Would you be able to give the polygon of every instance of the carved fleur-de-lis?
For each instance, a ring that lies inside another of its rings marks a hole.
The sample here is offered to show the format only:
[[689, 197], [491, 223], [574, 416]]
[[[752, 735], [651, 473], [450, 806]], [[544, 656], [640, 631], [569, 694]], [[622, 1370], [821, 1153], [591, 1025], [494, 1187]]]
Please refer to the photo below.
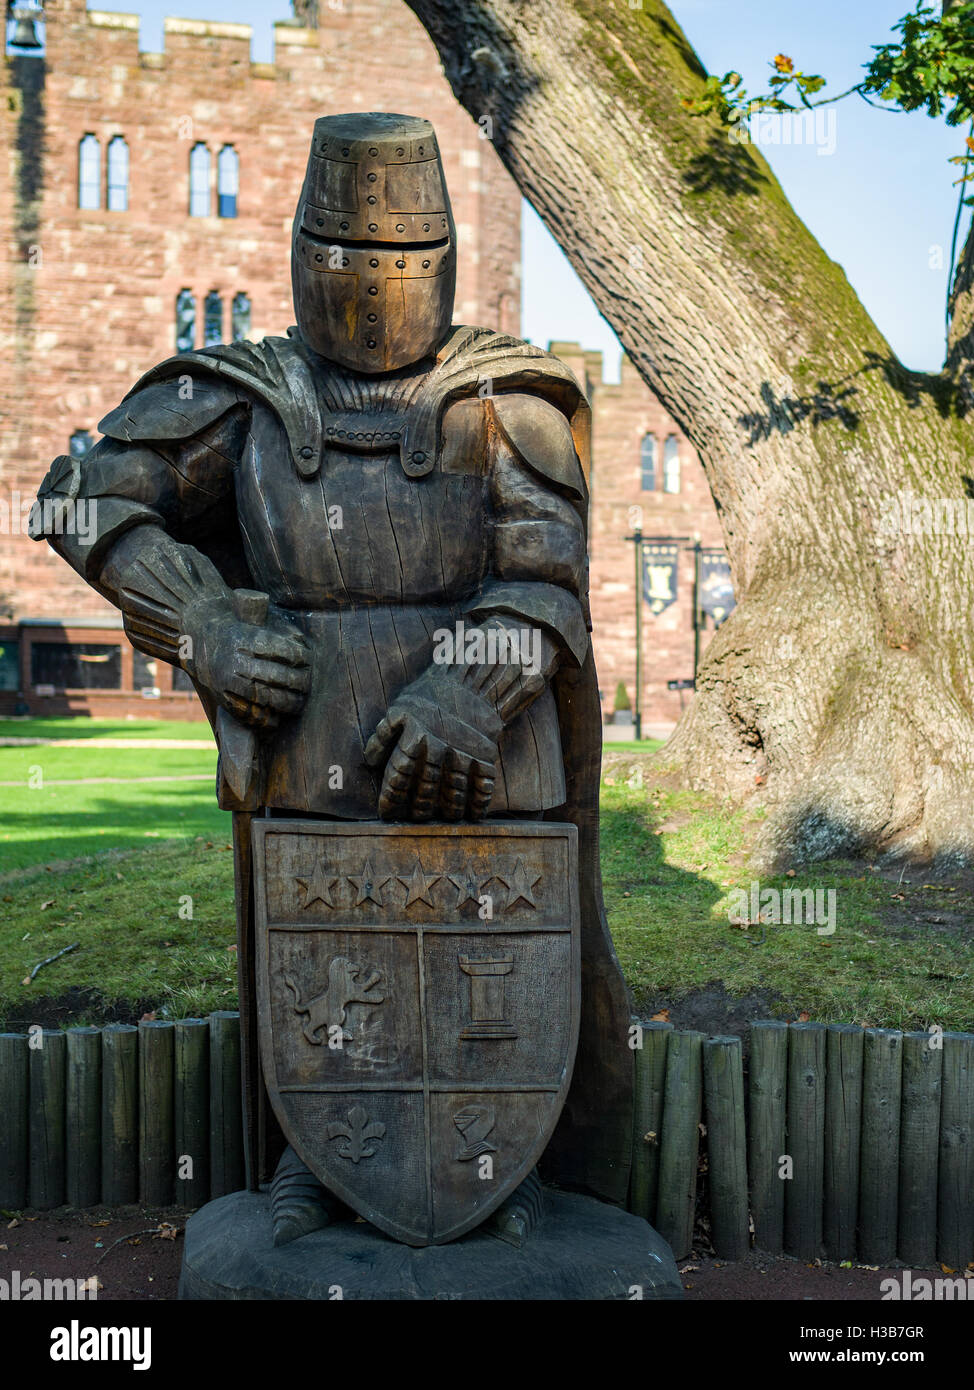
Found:
[[376, 1145], [383, 1139], [386, 1129], [384, 1124], [370, 1121], [367, 1113], [362, 1106], [357, 1105], [350, 1110], [347, 1116], [347, 1124], [332, 1121], [328, 1126], [328, 1140], [340, 1139], [337, 1154], [357, 1164], [361, 1159], [373, 1156], [376, 1151]]

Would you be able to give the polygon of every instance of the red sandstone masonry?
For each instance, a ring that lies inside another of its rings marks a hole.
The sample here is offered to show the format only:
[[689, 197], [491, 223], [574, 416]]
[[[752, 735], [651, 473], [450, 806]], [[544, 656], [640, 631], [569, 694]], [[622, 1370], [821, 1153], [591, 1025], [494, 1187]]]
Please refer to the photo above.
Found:
[[[249, 26], [167, 19], [163, 54], [139, 53], [138, 17], [87, 11], [82, 0], [48, 0], [42, 191], [30, 265], [17, 239], [27, 222], [17, 180], [26, 151], [12, 60], [0, 67], [0, 121], [9, 156], [0, 169], [0, 231], [10, 252], [0, 271], [0, 496], [30, 501], [52, 458], [65, 451], [75, 429], [92, 432], [143, 371], [174, 352], [174, 309], [177, 292], [189, 287], [197, 299], [197, 346], [202, 344], [203, 300], [211, 289], [222, 295], [226, 338], [233, 295], [245, 291], [252, 303], [251, 338], [283, 333], [290, 322], [289, 230], [304, 171], [312, 122], [326, 111], [384, 108], [427, 115], [438, 131], [460, 242], [456, 319], [520, 332], [520, 197], [481, 129], [455, 101], [426, 33], [401, 0], [344, 0], [340, 11], [321, 5], [318, 31], [278, 23], [274, 64], [251, 63]], [[601, 356], [566, 343], [556, 346], [593, 401], [592, 598], [600, 682], [610, 711], [617, 680], [634, 689], [633, 561], [628, 506], [642, 504], [644, 533], [700, 533], [704, 543], [720, 543], [719, 529], [701, 467], [681, 435], [682, 493], [673, 497], [639, 492], [639, 442], [648, 428], [661, 440], [678, 430], [627, 363], [620, 386], [602, 384]], [[0, 535], [0, 608], [20, 617], [92, 616], [112, 611], [51, 552], [21, 534]], [[666, 679], [691, 675], [690, 584], [685, 559], [679, 603], [657, 620], [646, 614], [644, 714], [648, 722], [676, 718], [681, 698], [665, 690]], [[103, 200], [108, 140], [121, 133], [129, 144], [129, 211], [77, 209], [77, 144], [88, 131], [101, 140]], [[189, 154], [198, 139], [210, 149], [214, 208], [217, 153], [232, 144], [241, 160], [237, 219], [188, 217]]]

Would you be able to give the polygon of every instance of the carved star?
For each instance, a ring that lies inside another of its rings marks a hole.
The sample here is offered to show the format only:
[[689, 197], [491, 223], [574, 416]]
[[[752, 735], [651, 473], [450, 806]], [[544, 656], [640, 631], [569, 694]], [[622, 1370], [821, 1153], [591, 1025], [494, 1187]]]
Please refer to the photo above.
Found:
[[457, 908], [463, 907], [468, 901], [472, 901], [475, 905], [479, 906], [479, 900], [483, 888], [490, 879], [483, 880], [473, 877], [457, 877], [450, 874], [449, 880], [458, 889]]
[[497, 875], [498, 879], [509, 889], [509, 897], [504, 909], [506, 911], [514, 907], [519, 900], [523, 900], [528, 905], [536, 908], [537, 904], [533, 896], [533, 890], [540, 881], [541, 875], [530, 876], [522, 860], [518, 858], [513, 872], [509, 878], [502, 875]]
[[296, 881], [304, 891], [305, 899], [301, 906], [305, 910], [320, 901], [323, 905], [330, 908], [335, 907], [331, 895], [331, 890], [337, 881], [337, 877], [329, 874], [323, 859], [316, 863], [312, 872], [304, 876], [296, 876]]
[[406, 908], [416, 901], [422, 901], [433, 907], [429, 891], [434, 884], [439, 881], [441, 875], [434, 875], [430, 876], [425, 874], [418, 856], [411, 876], [398, 875], [398, 880], [407, 887]]
[[357, 888], [358, 896], [354, 905], [358, 906], [367, 901], [371, 901], [380, 906], [384, 905], [380, 891], [391, 879], [391, 874], [380, 878], [377, 874], [372, 862], [371, 855], [366, 860], [361, 874], [356, 876], [348, 875], [349, 881]]

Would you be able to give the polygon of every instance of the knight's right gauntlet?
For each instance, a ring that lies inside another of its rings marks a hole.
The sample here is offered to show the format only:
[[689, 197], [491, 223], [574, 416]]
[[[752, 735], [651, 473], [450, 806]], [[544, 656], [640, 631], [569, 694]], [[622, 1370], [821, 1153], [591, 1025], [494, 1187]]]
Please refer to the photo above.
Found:
[[307, 645], [302, 635], [278, 618], [273, 625], [257, 626], [239, 619], [232, 592], [210, 560], [193, 547], [176, 542], [160, 527], [146, 524], [128, 532], [111, 549], [101, 571], [100, 582], [123, 613], [126, 634], [137, 649], [181, 667], [235, 717], [257, 726], [274, 724], [281, 715], [297, 713], [303, 703], [310, 681]]

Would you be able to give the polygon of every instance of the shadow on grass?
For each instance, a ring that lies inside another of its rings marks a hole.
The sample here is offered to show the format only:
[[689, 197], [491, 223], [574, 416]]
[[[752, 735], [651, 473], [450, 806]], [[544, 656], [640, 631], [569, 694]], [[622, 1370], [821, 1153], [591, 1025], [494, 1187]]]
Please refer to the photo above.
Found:
[[3, 814], [3, 838], [0, 842], [0, 880], [16, 872], [113, 850], [135, 850], [162, 840], [224, 837], [228, 839], [231, 832], [231, 814], [220, 810], [215, 802], [210, 781], [194, 784], [141, 784], [139, 801], [86, 794], [84, 804], [73, 809], [17, 811], [6, 808]]

